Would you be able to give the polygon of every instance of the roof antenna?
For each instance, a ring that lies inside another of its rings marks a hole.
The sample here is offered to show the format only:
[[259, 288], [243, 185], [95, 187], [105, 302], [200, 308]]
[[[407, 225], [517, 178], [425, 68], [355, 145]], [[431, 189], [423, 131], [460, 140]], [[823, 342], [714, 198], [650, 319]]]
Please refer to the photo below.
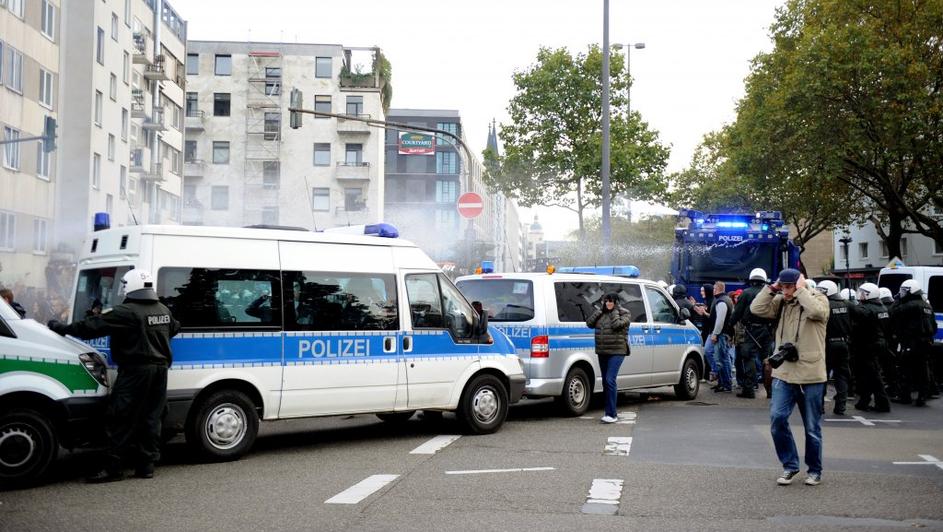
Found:
[[124, 196], [129, 209], [130, 214], [132, 218], [134, 225], [139, 225], [139, 223], [135, 215], [134, 210], [129, 197], [127, 193], [125, 191]]
[[[308, 199], [309, 205], [309, 210], [311, 214], [313, 227], [314, 232], [318, 232], [316, 220], [313, 207], [313, 189], [311, 189], [309, 185], [307, 176], [305, 174], [304, 178], [306, 187], [306, 195]], [[307, 192], [310, 191], [310, 193]]]

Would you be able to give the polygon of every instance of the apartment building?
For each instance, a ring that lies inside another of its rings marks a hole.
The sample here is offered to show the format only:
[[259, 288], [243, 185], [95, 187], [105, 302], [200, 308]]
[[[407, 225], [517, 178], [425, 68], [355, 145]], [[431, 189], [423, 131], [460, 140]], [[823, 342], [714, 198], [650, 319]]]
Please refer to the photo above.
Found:
[[290, 90], [297, 88], [303, 92], [305, 109], [384, 120], [382, 53], [378, 48], [352, 48], [339, 45], [254, 42], [189, 41], [186, 62], [187, 78], [183, 224], [241, 226], [260, 224], [294, 226], [312, 229], [377, 222], [384, 216], [383, 130], [349, 119], [304, 115], [301, 129], [288, 128]]
[[186, 23], [167, 1], [159, 0], [96, 0], [63, 2], [62, 23], [61, 92], [68, 95], [60, 113], [58, 161], [61, 169], [57, 189], [57, 239], [64, 250], [74, 251], [92, 227], [94, 212], [109, 212], [113, 226], [140, 223], [180, 223], [180, 199], [183, 177], [183, 114], [185, 74]]
[[[834, 251], [834, 274], [843, 277], [847, 275], [854, 282], [874, 281], [881, 268], [886, 266], [895, 257], [890, 256], [887, 244], [872, 223], [862, 225], [853, 225], [847, 228], [833, 230], [832, 235], [832, 247]], [[908, 265], [939, 266], [943, 265], [943, 247], [933, 239], [917, 233], [907, 233], [900, 239], [901, 256], [897, 257]], [[943, 220], [943, 212], [930, 207], [929, 211], [932, 216], [938, 216]]]
[[[0, 140], [9, 141], [42, 135], [45, 116], [58, 117], [61, 101], [58, 89], [61, 9], [59, 0], [0, 0], [0, 135]], [[55, 203], [55, 189], [59, 171], [54, 155], [46, 152], [40, 140], [0, 145], [0, 257], [0, 286], [46, 289], [46, 273]]]

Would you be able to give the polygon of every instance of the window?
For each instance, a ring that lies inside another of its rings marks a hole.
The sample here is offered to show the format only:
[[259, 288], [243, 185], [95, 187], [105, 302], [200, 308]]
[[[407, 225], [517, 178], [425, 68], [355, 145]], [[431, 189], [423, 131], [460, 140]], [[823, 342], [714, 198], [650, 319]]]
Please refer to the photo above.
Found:
[[46, 107], [51, 109], [53, 105], [53, 89], [54, 85], [53, 80], [53, 74], [43, 69], [40, 69], [39, 98], [40, 103]]
[[119, 292], [122, 285], [120, 281], [130, 268], [126, 266], [95, 269], [85, 269], [78, 273], [78, 289], [76, 293], [73, 315], [75, 320], [89, 315], [93, 305], [100, 304], [103, 310], [108, 310], [123, 299]]
[[406, 275], [406, 288], [413, 328], [418, 329], [440, 329], [447, 328], [456, 340], [469, 340], [474, 332], [474, 310], [460, 293], [443, 274], [429, 274]]
[[934, 244], [933, 251], [933, 255], [943, 255], [943, 244], [942, 244], [938, 241], [934, 240], [933, 243]]
[[[315, 98], [314, 110], [316, 111], [329, 113], [332, 112], [332, 104], [330, 95], [316, 95]], [[329, 118], [327, 117], [323, 117], [317, 116], [314, 118]]]
[[363, 96], [347, 96], [346, 103], [346, 114], [354, 116], [363, 115]]
[[131, 0], [124, 0], [124, 22], [126, 26], [130, 27], [131, 23]]
[[331, 162], [331, 145], [328, 143], [314, 143], [314, 166], [330, 166]]
[[7, 250], [13, 250], [15, 247], [15, 215], [12, 213], [0, 211], [0, 249]]
[[199, 204], [196, 191], [197, 189], [196, 185], [190, 184], [186, 184], [183, 188], [183, 201], [185, 207], [199, 207]]
[[45, 140], [40, 140], [37, 144], [37, 177], [48, 179], [50, 175], [51, 154], [46, 152], [44, 148]]
[[123, 165], [120, 166], [119, 181], [119, 195], [121, 199], [125, 199], [127, 196], [127, 167]]
[[100, 27], [97, 28], [96, 47], [96, 59], [99, 64], [104, 65], [104, 30]]
[[185, 102], [186, 115], [191, 117], [198, 116], [198, 93], [194, 92], [187, 92]]
[[214, 93], [214, 116], [230, 116], [230, 108], [231, 98], [230, 93]]
[[216, 210], [227, 210], [229, 206], [229, 186], [211, 186], [211, 209]]
[[360, 187], [352, 187], [348, 188], [345, 188], [345, 211], [363, 211], [366, 207], [363, 195], [363, 189]]
[[679, 318], [674, 306], [668, 300], [666, 296], [656, 289], [646, 286], [646, 292], [651, 310], [652, 314], [652, 321], [657, 323], [678, 324]]
[[842, 244], [839, 248], [839, 260], [844, 262], [847, 258], [847, 247], [843, 245]]
[[117, 78], [115, 74], [111, 72], [110, 77], [109, 96], [112, 101], [116, 101], [117, 95]]
[[98, 189], [100, 188], [101, 174], [101, 159], [100, 154], [95, 153], [93, 156], [93, 161], [92, 176], [91, 183], [93, 188]]
[[900, 250], [903, 258], [908, 256], [908, 240], [906, 237], [902, 237], [900, 241]]
[[130, 55], [126, 50], [123, 54], [123, 81], [125, 85], [129, 84], [130, 64]]
[[167, 148], [170, 152], [171, 166], [171, 172], [177, 175], [182, 175], [182, 170], [183, 162], [180, 151], [168, 146]]
[[929, 276], [927, 295], [929, 302], [935, 313], [943, 313], [943, 276], [937, 275]]
[[316, 78], [332, 78], [332, 57], [316, 57]]
[[[3, 165], [7, 168], [15, 170], [18, 170], [20, 165], [20, 143], [16, 142], [3, 145], [4, 153]], [[9, 127], [4, 127], [4, 140], [16, 140], [20, 138], [20, 131]]]
[[330, 211], [330, 188], [312, 188], [312, 209], [315, 211]]
[[213, 164], [229, 164], [230, 156], [230, 146], [228, 141], [213, 141]]
[[263, 161], [262, 165], [263, 167], [263, 188], [270, 190], [278, 189], [280, 184], [280, 161]]
[[118, 37], [119, 19], [117, 14], [112, 13], [111, 24], [111, 37], [113, 40], [118, 41]]
[[13, 14], [22, 19], [24, 16], [24, 0], [8, 0], [8, 5], [9, 9]]
[[399, 330], [398, 305], [395, 276], [390, 274], [313, 272], [300, 272], [283, 272], [284, 289], [283, 293], [285, 325], [286, 330], [329, 331]]
[[267, 206], [262, 208], [262, 212], [261, 223], [267, 225], [278, 225], [278, 206]]
[[106, 194], [106, 202], [105, 211], [110, 214], [112, 214], [113, 210], [113, 198], [112, 194]]
[[112, 134], [108, 134], [107, 152], [108, 160], [113, 162], [115, 158], [115, 136]]
[[50, 39], [55, 39], [55, 21], [56, 17], [55, 12], [56, 7], [47, 0], [43, 0], [41, 6], [41, 30], [44, 35]]
[[888, 258], [889, 253], [888, 248], [887, 241], [882, 239], [880, 243], [881, 247], [881, 258]]
[[281, 113], [277, 111], [273, 112], [264, 112], [264, 140], [278, 140], [280, 136]]
[[619, 304], [631, 312], [632, 322], [647, 322], [647, 317], [640, 286], [636, 284], [625, 284], [590, 282], [578, 281], [580, 282], [558, 282], [554, 284], [558, 316], [559, 320], [565, 322], [578, 322], [585, 323], [586, 319], [594, 312], [595, 308], [600, 306], [602, 297], [607, 293], [613, 292], [619, 295], [620, 300]]
[[438, 180], [436, 182], [436, 201], [439, 203], [446, 203], [451, 204], [456, 202], [457, 198], [457, 190], [458, 184], [456, 181]]
[[452, 151], [448, 151], [444, 152], [436, 152], [436, 174], [458, 174], [457, 161], [457, 154]]
[[47, 221], [42, 219], [33, 219], [33, 252], [39, 254], [45, 254], [47, 250]]
[[121, 137], [123, 141], [127, 141], [128, 137], [128, 123], [129, 125], [128, 119], [129, 117], [128, 110], [122, 107], [121, 122]]
[[232, 64], [231, 55], [221, 55], [217, 54], [215, 57], [215, 66], [214, 71], [215, 75], [220, 76], [230, 76], [231, 74]]
[[[440, 122], [436, 124], [436, 129], [449, 132], [458, 137], [458, 124], [455, 122]], [[451, 137], [437, 133], [437, 144], [445, 146], [454, 145], [454, 141]]]
[[862, 259], [867, 259], [868, 257], [868, 242], [858, 243], [859, 251], [859, 257]]
[[94, 99], [94, 122], [98, 127], [102, 127], [102, 117], [103, 99], [103, 95], [101, 91], [96, 91]]
[[167, 103], [171, 109], [171, 116], [172, 118], [171, 123], [172, 127], [178, 130], [182, 130], [183, 123], [183, 109], [171, 101], [168, 100]]
[[194, 162], [197, 158], [197, 141], [193, 140], [186, 140], [184, 154], [186, 162]]
[[527, 321], [534, 318], [534, 303], [533, 282], [526, 280], [504, 279], [495, 279], [493, 280], [475, 280], [461, 281], [457, 285], [469, 301], [480, 301], [484, 309], [488, 314], [489, 319], [505, 322], [514, 322]]
[[345, 151], [345, 164], [358, 166], [363, 165], [363, 148], [362, 144], [346, 144]]
[[265, 95], [279, 95], [281, 86], [281, 67], [265, 67], [265, 74], [266, 79], [265, 86]]
[[4, 73], [4, 63], [6, 59], [3, 48], [4, 44], [2, 40], [0, 40], [0, 85], [3, 85], [5, 83], [3, 75]]
[[241, 327], [263, 327], [278, 328], [281, 323], [281, 292], [279, 271], [193, 268], [161, 268], [158, 274], [157, 291], [160, 301], [168, 307], [175, 318], [179, 320], [183, 328], [202, 328], [211, 329]]
[[454, 208], [450, 208], [446, 209], [435, 209], [434, 227], [437, 231], [446, 233], [457, 229], [458, 215]]
[[199, 75], [199, 54], [187, 54], [186, 61], [186, 75]]
[[20, 93], [22, 93], [22, 86], [23, 54], [8, 44], [6, 44], [7, 53], [6, 56], [6, 64], [7, 70], [6, 81], [8, 88]]

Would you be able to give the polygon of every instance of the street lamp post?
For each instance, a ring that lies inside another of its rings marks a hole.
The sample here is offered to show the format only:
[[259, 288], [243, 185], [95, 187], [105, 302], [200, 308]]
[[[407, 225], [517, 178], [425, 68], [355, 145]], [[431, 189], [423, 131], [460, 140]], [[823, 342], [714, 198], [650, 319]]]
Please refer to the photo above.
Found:
[[631, 79], [631, 71], [630, 66], [631, 50], [632, 48], [639, 49], [643, 49], [647, 46], [642, 41], [637, 43], [615, 43], [611, 46], [617, 50], [626, 49], [626, 72], [629, 78], [626, 91], [627, 99], [626, 107], [627, 109], [627, 115], [630, 114], [630, 101]]
[[611, 235], [610, 214], [610, 83], [609, 6], [609, 0], [603, 0], [604, 7], [603, 26], [603, 50], [601, 82], [602, 86], [601, 150], [602, 214], [601, 227], [603, 263], [608, 263]]
[[849, 234], [847, 234], [838, 240], [843, 246], [845, 258], [845, 289], [850, 288], [849, 270], [850, 270], [849, 246], [852, 240]]

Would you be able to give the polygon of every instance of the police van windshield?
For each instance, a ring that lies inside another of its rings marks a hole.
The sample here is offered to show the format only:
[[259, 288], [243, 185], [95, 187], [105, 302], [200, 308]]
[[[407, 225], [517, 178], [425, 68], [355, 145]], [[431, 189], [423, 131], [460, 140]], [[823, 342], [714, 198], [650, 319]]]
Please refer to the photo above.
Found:
[[687, 269], [693, 274], [686, 280], [690, 283], [698, 282], [731, 281], [742, 281], [753, 268], [762, 268], [767, 271], [775, 271], [774, 262], [777, 246], [755, 241], [745, 241], [737, 243], [687, 243]]
[[911, 279], [913, 275], [906, 273], [890, 273], [880, 275], [878, 283], [880, 287], [889, 289], [894, 294], [898, 294], [901, 284], [905, 281]]
[[75, 301], [72, 316], [72, 321], [77, 321], [111, 308], [122, 301], [123, 295], [119, 294], [121, 287], [121, 278], [132, 268], [129, 266], [112, 267], [83, 270], [79, 273]]
[[0, 298], [0, 318], [7, 321], [12, 320], [19, 320], [21, 319], [18, 313], [11, 308], [6, 302], [6, 301]]
[[461, 280], [456, 284], [470, 302], [479, 301], [488, 313], [489, 320], [508, 322], [520, 322], [534, 319], [534, 306], [533, 283], [527, 280], [501, 279], [482, 279], [480, 280]]

